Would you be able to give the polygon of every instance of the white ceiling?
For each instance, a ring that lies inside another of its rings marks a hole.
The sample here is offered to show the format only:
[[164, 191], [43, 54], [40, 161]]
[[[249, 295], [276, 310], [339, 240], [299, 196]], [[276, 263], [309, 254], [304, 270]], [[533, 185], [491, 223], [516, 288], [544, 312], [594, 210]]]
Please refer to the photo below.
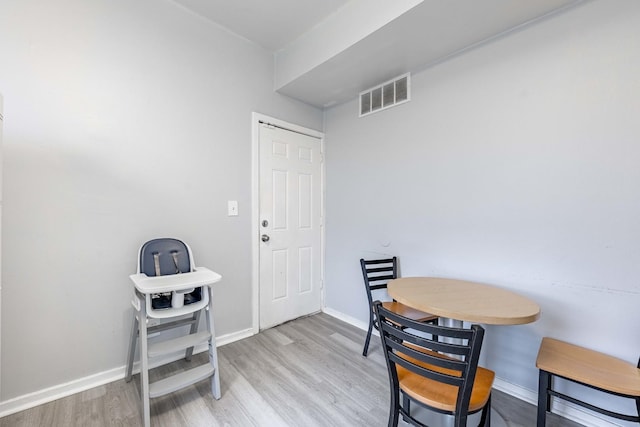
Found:
[[273, 51], [278, 50], [320, 22], [345, 4], [349, 0], [175, 0], [176, 2], [243, 37], [258, 44], [267, 49]]
[[[275, 89], [279, 92], [319, 107], [326, 107], [352, 99], [362, 91], [403, 73], [420, 71], [469, 49], [582, 3], [587, 0], [412, 0], [419, 5], [411, 8], [328, 58], [308, 58], [314, 47], [310, 45], [305, 54], [309, 67]], [[340, 21], [340, 14], [347, 15], [348, 9], [376, 7], [376, 1], [369, 0], [173, 0], [182, 5], [274, 53], [276, 59], [297, 54], [304, 46], [305, 39], [313, 39], [313, 32], [321, 33], [323, 22]], [[343, 28], [345, 34], [367, 21], [367, 16], [358, 15], [358, 19], [349, 19], [349, 27]], [[279, 70], [276, 60], [276, 82], [280, 71], [284, 74], [291, 70]], [[384, 0], [394, 2], [407, 0]]]

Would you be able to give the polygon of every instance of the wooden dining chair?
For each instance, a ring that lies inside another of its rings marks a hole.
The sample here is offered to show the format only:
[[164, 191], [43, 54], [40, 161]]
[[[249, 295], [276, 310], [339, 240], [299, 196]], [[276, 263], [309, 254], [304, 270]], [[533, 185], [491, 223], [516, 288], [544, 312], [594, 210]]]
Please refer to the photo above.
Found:
[[[491, 398], [491, 389], [495, 375], [493, 371], [478, 366], [478, 362], [485, 330], [479, 325], [473, 325], [468, 329], [454, 328], [419, 322], [406, 318], [386, 309], [380, 301], [376, 301], [374, 305], [390, 381], [391, 400], [388, 426], [393, 427], [398, 425], [399, 415], [405, 421], [418, 426], [425, 426], [419, 420], [411, 416], [410, 404], [414, 402], [432, 411], [454, 416], [454, 427], [466, 427], [468, 415], [481, 411], [480, 426], [490, 426]], [[452, 339], [434, 340], [433, 335]], [[402, 405], [400, 397], [402, 393]]]
[[[398, 268], [397, 257], [392, 258], [369, 260], [360, 259], [361, 267], [370, 310], [369, 311], [369, 322], [368, 329], [363, 351], [363, 356], [367, 356], [372, 332], [373, 328], [378, 329], [373, 306], [373, 300], [372, 291], [382, 289], [386, 289], [388, 281], [398, 278]], [[417, 310], [395, 301], [383, 302], [383, 306], [387, 309], [408, 318], [422, 322], [437, 322], [438, 317], [434, 315]]]

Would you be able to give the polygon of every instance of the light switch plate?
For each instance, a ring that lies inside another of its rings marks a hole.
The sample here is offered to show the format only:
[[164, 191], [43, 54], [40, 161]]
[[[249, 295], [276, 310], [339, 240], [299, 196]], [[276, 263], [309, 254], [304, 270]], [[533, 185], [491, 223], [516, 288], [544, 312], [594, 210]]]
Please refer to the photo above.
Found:
[[228, 200], [228, 216], [238, 216], [238, 203], [239, 202], [230, 200], [229, 202]]

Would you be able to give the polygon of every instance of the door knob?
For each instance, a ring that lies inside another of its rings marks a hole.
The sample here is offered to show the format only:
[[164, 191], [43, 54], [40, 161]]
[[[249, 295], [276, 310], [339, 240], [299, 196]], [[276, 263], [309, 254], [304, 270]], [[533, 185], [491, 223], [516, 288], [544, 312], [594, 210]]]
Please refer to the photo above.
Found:
[[264, 234], [261, 236], [261, 240], [264, 242], [268, 242], [270, 239], [270, 237], [268, 235]]

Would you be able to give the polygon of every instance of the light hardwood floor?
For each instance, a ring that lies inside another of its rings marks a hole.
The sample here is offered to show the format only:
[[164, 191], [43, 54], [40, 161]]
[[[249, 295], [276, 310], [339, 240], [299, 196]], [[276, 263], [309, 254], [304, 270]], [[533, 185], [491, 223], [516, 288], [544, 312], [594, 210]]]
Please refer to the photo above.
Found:
[[[365, 332], [325, 314], [318, 314], [284, 324], [246, 339], [218, 348], [221, 379], [222, 399], [213, 401], [208, 381], [151, 401], [152, 426], [324, 426], [386, 426], [388, 414], [388, 391], [387, 374], [378, 339], [373, 337], [368, 359], [361, 356]], [[138, 376], [130, 384], [121, 380], [2, 418], [0, 426], [141, 426]], [[493, 409], [512, 427], [535, 427], [535, 407], [496, 390], [493, 395]], [[158, 378], [189, 366], [187, 362], [179, 361], [152, 371], [152, 378]], [[579, 427], [576, 423], [550, 414], [547, 427]], [[194, 363], [201, 363], [207, 355], [203, 353], [194, 356]]]

